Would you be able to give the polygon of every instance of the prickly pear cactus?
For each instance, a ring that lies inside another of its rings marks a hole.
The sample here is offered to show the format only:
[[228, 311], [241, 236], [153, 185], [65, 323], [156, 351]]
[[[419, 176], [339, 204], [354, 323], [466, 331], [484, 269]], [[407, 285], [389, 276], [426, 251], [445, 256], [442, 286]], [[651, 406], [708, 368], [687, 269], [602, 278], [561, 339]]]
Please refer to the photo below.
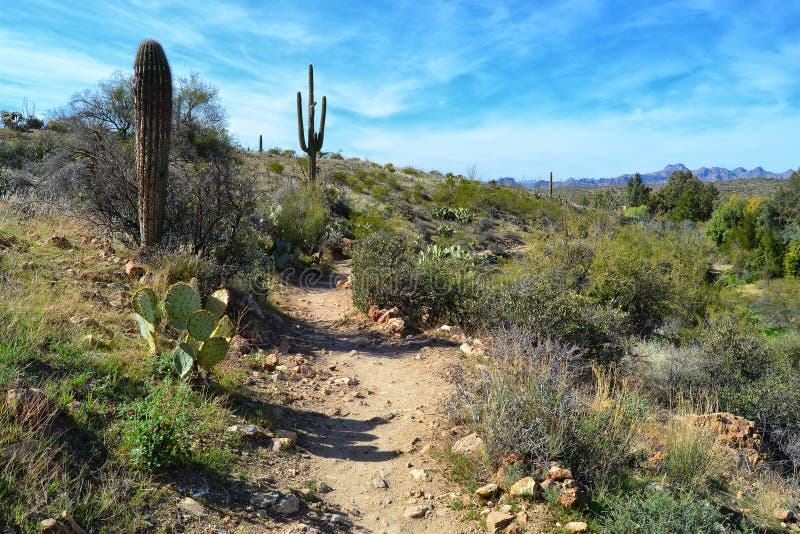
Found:
[[[172, 327], [180, 332], [179, 339], [174, 341], [175, 345], [172, 356], [174, 367], [182, 379], [188, 376], [196, 365], [208, 370], [224, 358], [227, 354], [230, 342], [235, 333], [235, 327], [229, 317], [224, 315], [230, 296], [228, 291], [224, 289], [216, 290], [207, 300], [206, 309], [200, 309], [201, 300], [196, 279], [188, 283], [176, 283], [169, 288], [163, 300], [163, 309]], [[151, 289], [145, 289], [136, 293], [131, 301], [135, 312], [134, 317], [151, 353], [157, 353], [159, 347], [157, 330], [162, 314], [156, 293]]]

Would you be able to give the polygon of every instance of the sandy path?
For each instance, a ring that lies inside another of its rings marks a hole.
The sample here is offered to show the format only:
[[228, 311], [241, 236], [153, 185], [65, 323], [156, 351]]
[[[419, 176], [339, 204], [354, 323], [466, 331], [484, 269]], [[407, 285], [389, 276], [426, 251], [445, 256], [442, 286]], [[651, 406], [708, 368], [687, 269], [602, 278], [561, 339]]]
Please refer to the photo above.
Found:
[[[335, 289], [335, 284], [328, 280], [309, 289], [292, 286], [278, 296], [280, 308], [304, 323], [303, 332], [293, 340], [295, 344], [310, 344], [318, 357], [316, 365], [334, 367], [336, 376], [353, 378], [358, 381], [357, 393], [329, 397], [323, 413], [313, 414], [305, 424], [307, 435], [302, 445], [311, 457], [312, 472], [334, 489], [323, 498], [347, 513], [353, 524], [340, 531], [402, 533], [435, 532], [443, 533], [468, 531], [470, 526], [457, 520], [449, 506], [454, 488], [443, 479], [430, 455], [431, 444], [447, 427], [443, 404], [451, 390], [446, 371], [458, 358], [457, 349], [451, 344], [424, 337], [399, 338], [365, 332], [354, 319], [358, 314], [353, 307], [350, 290]], [[404, 512], [410, 505], [431, 508], [424, 519], [404, 518]], [[417, 469], [425, 470], [425, 478], [417, 479], [421, 474]], [[347, 268], [343, 266], [340, 272], [347, 275]]]

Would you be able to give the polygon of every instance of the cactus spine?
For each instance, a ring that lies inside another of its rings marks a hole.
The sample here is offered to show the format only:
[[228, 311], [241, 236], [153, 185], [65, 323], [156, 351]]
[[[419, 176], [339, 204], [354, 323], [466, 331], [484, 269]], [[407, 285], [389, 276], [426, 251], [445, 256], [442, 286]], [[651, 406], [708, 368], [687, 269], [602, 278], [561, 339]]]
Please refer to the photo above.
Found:
[[302, 98], [300, 90], [297, 94], [298, 135], [301, 149], [308, 154], [308, 174], [311, 181], [316, 180], [316, 156], [323, 146], [324, 131], [326, 112], [326, 97], [322, 96], [322, 107], [319, 133], [315, 133], [315, 108], [313, 78], [313, 65], [309, 64], [309, 92], [308, 115], [308, 145], [305, 140], [302, 110]]
[[149, 249], [158, 243], [162, 234], [167, 183], [169, 150], [172, 110], [172, 83], [170, 67], [163, 49], [156, 40], [144, 40], [138, 47], [134, 68], [133, 98], [134, 102], [136, 169], [139, 197], [138, 213], [139, 217], [140, 242], [143, 248]]

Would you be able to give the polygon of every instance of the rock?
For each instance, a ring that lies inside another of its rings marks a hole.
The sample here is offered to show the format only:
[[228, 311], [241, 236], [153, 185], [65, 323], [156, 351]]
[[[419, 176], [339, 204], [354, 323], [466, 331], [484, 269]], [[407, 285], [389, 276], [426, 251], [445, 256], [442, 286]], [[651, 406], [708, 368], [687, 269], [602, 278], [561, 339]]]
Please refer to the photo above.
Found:
[[144, 267], [131, 259], [126, 263], [124, 268], [126, 275], [130, 278], [139, 280], [138, 279], [145, 275], [146, 271]]
[[372, 321], [376, 321], [381, 317], [384, 312], [384, 310], [382, 310], [375, 305], [372, 305], [369, 310], [367, 314], [368, 318]]
[[587, 523], [579, 521], [570, 521], [564, 525], [564, 529], [570, 532], [585, 532], [588, 528]]
[[298, 512], [300, 508], [300, 502], [299, 498], [295, 495], [290, 493], [283, 497], [273, 509], [276, 513], [283, 515], [291, 515]]
[[783, 522], [792, 521], [795, 519], [795, 515], [793, 511], [789, 509], [782, 508], [778, 507], [773, 512], [773, 517], [778, 520]]
[[272, 451], [276, 452], [289, 449], [293, 446], [294, 442], [288, 438], [281, 437], [277, 437], [272, 439], [272, 443], [271, 447]]
[[465, 342], [461, 344], [459, 348], [465, 355], [469, 356], [473, 354], [473, 350], [471, 345], [470, 344]]
[[374, 488], [379, 489], [387, 489], [388, 487], [387, 481], [383, 479], [378, 477], [376, 477], [372, 479], [372, 484]]
[[499, 488], [497, 484], [492, 483], [483, 486], [475, 490], [475, 494], [479, 497], [483, 499], [488, 499], [492, 497], [496, 493], [497, 493]]
[[508, 493], [512, 496], [525, 497], [527, 498], [536, 496], [538, 486], [535, 480], [531, 477], [525, 477], [515, 482], [510, 488]]
[[499, 511], [491, 511], [486, 517], [486, 525], [488, 533], [493, 534], [501, 532], [502, 530], [513, 522], [515, 516]]
[[289, 439], [291, 442], [295, 443], [298, 441], [299, 437], [298, 433], [294, 431], [290, 430], [275, 430], [273, 433], [274, 437], [283, 438]]
[[409, 470], [409, 474], [414, 480], [421, 481], [427, 479], [427, 472], [423, 469], [418, 468], [414, 468]]
[[358, 385], [358, 380], [352, 377], [339, 377], [341, 378], [334, 379], [333, 382], [335, 385], [346, 386], [353, 386]]
[[333, 489], [329, 484], [328, 484], [324, 481], [321, 480], [317, 482], [317, 491], [320, 493], [328, 493], [334, 490]]
[[230, 344], [231, 350], [240, 354], [249, 354], [251, 351], [251, 345], [249, 340], [239, 335], [235, 335], [232, 339]]
[[64, 524], [52, 518], [44, 519], [40, 524], [40, 532], [43, 534], [72, 534], [71, 529]]
[[456, 454], [462, 454], [470, 456], [482, 456], [485, 451], [485, 445], [482, 439], [474, 433], [472, 433], [460, 439], [453, 444], [451, 451]]
[[205, 508], [199, 503], [190, 497], [186, 497], [178, 503], [178, 507], [183, 510], [197, 517], [205, 516]]
[[245, 437], [252, 438], [256, 438], [264, 435], [261, 429], [255, 425], [249, 424], [236, 424], [227, 428], [228, 432], [237, 433]]
[[557, 481], [561, 481], [573, 478], [570, 470], [556, 465], [551, 467], [547, 475], [547, 479]]
[[390, 332], [396, 335], [402, 336], [405, 332], [405, 321], [401, 318], [390, 318], [386, 323]]
[[279, 382], [286, 381], [286, 377], [284, 373], [280, 371], [276, 371], [272, 376], [272, 380], [275, 382]]
[[576, 484], [574, 487], [568, 487], [563, 489], [559, 495], [559, 501], [564, 508], [578, 510], [584, 508], [588, 503], [588, 497], [585, 490]]
[[378, 323], [386, 323], [389, 319], [398, 318], [402, 318], [402, 315], [397, 307], [392, 307], [391, 309], [385, 310], [377, 320]]
[[424, 506], [417, 505], [413, 505], [406, 508], [403, 513], [404, 517], [409, 518], [420, 519], [425, 517], [428, 510], [428, 508]]
[[753, 465], [763, 463], [765, 457], [761, 450], [762, 441], [760, 435], [756, 433], [755, 422], [727, 412], [718, 412], [709, 414], [691, 415], [689, 420], [692, 425], [709, 430], [718, 436], [721, 443], [729, 447], [742, 451]]

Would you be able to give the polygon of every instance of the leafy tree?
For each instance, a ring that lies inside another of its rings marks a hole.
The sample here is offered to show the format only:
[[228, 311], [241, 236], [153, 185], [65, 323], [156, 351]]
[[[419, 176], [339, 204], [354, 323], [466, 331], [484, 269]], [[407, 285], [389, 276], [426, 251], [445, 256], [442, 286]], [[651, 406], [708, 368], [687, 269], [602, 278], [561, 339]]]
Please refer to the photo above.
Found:
[[706, 184], [702, 182], [689, 171], [677, 171], [670, 176], [666, 186], [660, 191], [651, 195], [648, 205], [652, 210], [667, 214], [673, 220], [684, 220], [701, 221], [706, 220], [711, 216], [714, 203], [720, 194], [713, 184]]
[[786, 273], [795, 277], [800, 277], [800, 242], [794, 242], [784, 257], [784, 268]]
[[781, 186], [775, 196], [777, 215], [781, 223], [784, 227], [800, 225], [800, 170], [794, 172], [787, 181], [786, 184]]
[[646, 187], [642, 181], [641, 175], [637, 171], [627, 184], [626, 202], [628, 207], [639, 206], [647, 204], [647, 200], [651, 191], [650, 188]]

